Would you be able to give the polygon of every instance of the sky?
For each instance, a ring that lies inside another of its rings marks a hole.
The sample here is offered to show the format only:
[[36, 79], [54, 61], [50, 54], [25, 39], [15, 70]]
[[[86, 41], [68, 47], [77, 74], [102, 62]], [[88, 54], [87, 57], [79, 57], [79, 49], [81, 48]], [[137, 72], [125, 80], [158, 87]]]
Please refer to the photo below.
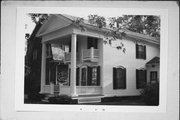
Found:
[[[67, 8], [60, 8], [59, 7], [58, 12], [54, 13], [53, 11], [54, 14], [66, 14], [74, 16], [81, 17], [85, 19], [88, 19], [88, 15], [92, 14], [96, 14], [100, 16], [109, 17], [115, 17], [122, 16], [122, 13], [124, 13], [124, 11], [119, 11], [119, 9], [117, 8], [112, 9], [106, 8], [89, 8], [79, 7], [81, 8], [73, 7], [69, 8], [71, 7]], [[25, 31], [26, 33], [30, 33], [31, 34], [35, 26], [35, 22], [34, 24], [31, 19], [27, 14], [25, 22], [26, 23], [25, 26]], [[52, 14], [52, 12], [45, 12], [48, 13]], [[42, 13], [44, 13], [43, 11]], [[127, 13], [127, 10], [126, 11]]]

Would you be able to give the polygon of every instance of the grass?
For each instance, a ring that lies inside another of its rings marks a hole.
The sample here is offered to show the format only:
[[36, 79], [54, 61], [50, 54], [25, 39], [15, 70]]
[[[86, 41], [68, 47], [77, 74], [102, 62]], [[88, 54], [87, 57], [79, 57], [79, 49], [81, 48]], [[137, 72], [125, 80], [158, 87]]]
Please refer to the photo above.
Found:
[[[102, 101], [98, 103], [82, 103], [78, 105], [124, 105], [139, 106], [143, 106], [147, 105], [143, 102], [141, 97], [137, 96], [119, 97], [116, 96], [112, 97], [108, 97], [102, 98]], [[25, 101], [25, 103], [30, 104], [49, 104], [51, 103], [40, 101], [35, 102], [29, 101]], [[69, 104], [71, 105], [75, 104], [74, 102], [73, 104]], [[56, 105], [55, 103], [54, 105]]]

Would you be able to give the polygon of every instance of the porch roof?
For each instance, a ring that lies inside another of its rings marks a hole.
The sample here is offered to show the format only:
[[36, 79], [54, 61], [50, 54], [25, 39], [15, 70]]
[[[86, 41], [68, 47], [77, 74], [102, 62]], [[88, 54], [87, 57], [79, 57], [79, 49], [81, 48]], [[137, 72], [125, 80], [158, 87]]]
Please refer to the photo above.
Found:
[[146, 65], [157, 64], [161, 63], [160, 62], [160, 58], [159, 57], [155, 57], [153, 58], [149, 61], [146, 63]]

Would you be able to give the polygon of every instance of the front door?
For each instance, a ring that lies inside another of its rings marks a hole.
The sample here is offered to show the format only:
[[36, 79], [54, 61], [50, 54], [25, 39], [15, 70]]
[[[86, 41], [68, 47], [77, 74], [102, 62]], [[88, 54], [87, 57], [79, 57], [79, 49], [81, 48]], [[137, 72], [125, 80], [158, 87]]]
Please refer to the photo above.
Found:
[[150, 82], [157, 82], [157, 71], [151, 71], [150, 74]]
[[80, 83], [79, 85], [80, 91], [82, 95], [96, 94], [96, 91], [98, 90], [95, 90], [100, 88], [100, 66], [83, 66], [82, 68], [81, 66], [80, 76], [80, 80], [79, 84]]

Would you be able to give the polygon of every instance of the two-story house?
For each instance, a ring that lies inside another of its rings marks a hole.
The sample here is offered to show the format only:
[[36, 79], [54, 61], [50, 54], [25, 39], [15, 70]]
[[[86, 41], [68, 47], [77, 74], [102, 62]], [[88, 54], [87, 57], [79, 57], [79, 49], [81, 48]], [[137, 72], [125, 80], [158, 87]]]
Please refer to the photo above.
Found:
[[159, 81], [159, 67], [160, 45], [160, 41], [152, 37], [137, 33], [127, 30], [125, 30], [126, 37], [123, 37], [123, 43], [126, 49], [125, 53], [113, 47], [108, 44], [103, 44], [104, 35], [104, 31], [109, 30], [105, 28], [99, 29], [85, 21], [83, 26], [87, 29], [83, 32], [80, 27], [74, 24], [74, 21], [78, 18], [73, 16], [68, 15], [56, 14], [52, 14], [49, 18], [42, 26], [38, 32], [37, 37], [42, 37], [42, 50], [41, 73], [41, 88], [40, 93], [59, 94], [66, 94], [71, 96], [74, 98], [79, 99], [79, 103], [84, 101], [80, 99], [83, 96], [94, 96], [92, 100], [97, 101], [99, 99], [93, 99], [109, 96], [135, 96], [140, 95], [140, 91], [143, 85], [149, 82]]

